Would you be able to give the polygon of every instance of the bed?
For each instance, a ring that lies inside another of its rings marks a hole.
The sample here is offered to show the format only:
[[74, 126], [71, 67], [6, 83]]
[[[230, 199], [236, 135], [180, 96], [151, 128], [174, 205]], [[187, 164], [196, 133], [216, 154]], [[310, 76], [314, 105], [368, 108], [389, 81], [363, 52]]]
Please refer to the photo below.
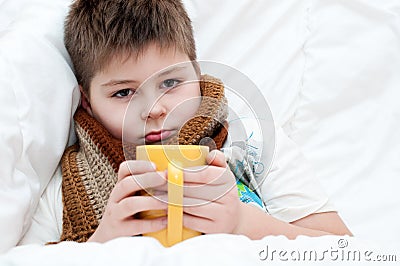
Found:
[[0, 0], [0, 147], [0, 236], [0, 265], [124, 265], [130, 263], [141, 265], [252, 265], [281, 264], [296, 261], [332, 264], [338, 261], [349, 263], [356, 261], [384, 262], [394, 266], [400, 259], [400, 228], [396, 222], [400, 217], [400, 199], [398, 191], [400, 184], [400, 108], [398, 102], [400, 95], [400, 2], [396, 0], [324, 0], [211, 1], [189, 0], [183, 1], [193, 22], [199, 60], [222, 63], [238, 70], [256, 85], [268, 103], [275, 125], [289, 137], [312, 165], [320, 182], [333, 201], [341, 216], [355, 236], [299, 237], [295, 240], [289, 240], [282, 236], [268, 236], [261, 240], [251, 240], [245, 237], [221, 234], [199, 236], [166, 249], [152, 238], [119, 238], [103, 244], [70, 242], [47, 246], [35, 244], [17, 245], [31, 224], [31, 218], [43, 192], [58, 168], [58, 162], [65, 147], [75, 141], [71, 119], [80, 99], [69, 58], [63, 45], [62, 24], [71, 0]]

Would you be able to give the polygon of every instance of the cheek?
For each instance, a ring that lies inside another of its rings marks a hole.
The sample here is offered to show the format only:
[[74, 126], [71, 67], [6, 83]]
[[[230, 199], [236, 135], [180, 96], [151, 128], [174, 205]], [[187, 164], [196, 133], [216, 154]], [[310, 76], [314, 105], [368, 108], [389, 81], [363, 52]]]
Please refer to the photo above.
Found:
[[94, 118], [96, 118], [107, 130], [114, 138], [121, 139], [122, 137], [122, 129], [124, 113], [111, 106], [104, 104], [100, 106], [92, 106], [92, 110]]
[[138, 139], [142, 136], [144, 135], [145, 129], [145, 124], [143, 120], [141, 119], [140, 114], [138, 111], [138, 108], [133, 105], [131, 106], [130, 106], [123, 119], [123, 135], [124, 141], [132, 143], [137, 143]]
[[104, 115], [103, 113], [103, 115], [96, 119], [100, 121], [100, 122], [107, 130], [110, 134], [112, 134], [114, 138], [121, 139], [122, 137], [122, 120], [121, 120], [116, 117], [115, 117], [108, 115]]
[[195, 115], [199, 108], [201, 102], [201, 98], [199, 96], [198, 98], [194, 98], [188, 101], [187, 106], [186, 104], [187, 110], [186, 108], [185, 113], [187, 113], [188, 118], [192, 118]]
[[188, 84], [182, 87], [179, 92], [174, 99], [174, 107], [184, 116], [189, 117], [194, 115], [198, 109], [200, 105], [201, 100], [201, 96], [200, 89], [198, 83], [191, 83], [193, 84]]
[[177, 127], [179, 128], [185, 124], [186, 122], [194, 117], [197, 111], [200, 104], [200, 99], [196, 98], [188, 100], [189, 99], [185, 99], [185, 101], [176, 101], [176, 105], [174, 109], [169, 113], [165, 121], [164, 122], [165, 127]]

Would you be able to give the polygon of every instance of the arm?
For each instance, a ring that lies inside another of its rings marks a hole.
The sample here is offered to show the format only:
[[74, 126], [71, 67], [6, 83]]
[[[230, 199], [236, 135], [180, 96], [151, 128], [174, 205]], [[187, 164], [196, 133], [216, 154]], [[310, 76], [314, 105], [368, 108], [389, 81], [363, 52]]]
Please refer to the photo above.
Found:
[[326, 212], [324, 213], [315, 213], [307, 216], [291, 223], [292, 224], [299, 227], [306, 228], [328, 232], [337, 235], [346, 235], [353, 236], [350, 231], [336, 212]]
[[319, 213], [312, 214], [291, 223], [284, 222], [273, 217], [252, 206], [248, 206], [242, 203], [239, 217], [241, 220], [233, 233], [245, 235], [252, 239], [260, 239], [265, 236], [270, 235], [284, 235], [290, 239], [295, 239], [298, 235], [317, 236], [327, 235], [331, 234], [336, 235], [352, 235], [348, 228], [345, 225], [337, 213], [333, 212]]
[[[240, 201], [235, 183], [235, 177], [226, 164], [222, 153], [218, 151], [213, 151], [208, 157], [210, 166], [201, 172], [191, 172], [185, 173], [185, 181], [188, 181], [187, 188], [191, 188], [193, 182], [195, 186], [196, 190], [186, 189], [185, 193], [186, 203], [184, 221], [184, 225], [189, 228], [206, 233], [229, 233], [245, 235], [252, 239], [259, 239], [268, 235], [284, 235], [291, 239], [295, 238], [299, 235], [318, 236], [330, 234], [339, 234], [337, 235], [351, 234], [338, 215], [334, 212], [312, 214], [291, 223], [282, 221], [253, 206], [244, 203]], [[198, 185], [202, 182], [202, 187]]]

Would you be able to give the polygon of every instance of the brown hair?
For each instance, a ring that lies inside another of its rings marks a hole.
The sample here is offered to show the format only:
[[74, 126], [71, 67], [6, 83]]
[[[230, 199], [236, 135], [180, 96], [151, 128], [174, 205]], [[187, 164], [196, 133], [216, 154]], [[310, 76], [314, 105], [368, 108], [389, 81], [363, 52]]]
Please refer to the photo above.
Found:
[[190, 60], [196, 60], [195, 44], [191, 22], [180, 0], [75, 0], [71, 6], [65, 22], [64, 35], [65, 46], [70, 55], [78, 82], [83, 88], [85, 92], [89, 93], [90, 83], [96, 73], [106, 67], [113, 56], [126, 54], [138, 56], [150, 43], [156, 43], [161, 49], [173, 47], [188, 55]]

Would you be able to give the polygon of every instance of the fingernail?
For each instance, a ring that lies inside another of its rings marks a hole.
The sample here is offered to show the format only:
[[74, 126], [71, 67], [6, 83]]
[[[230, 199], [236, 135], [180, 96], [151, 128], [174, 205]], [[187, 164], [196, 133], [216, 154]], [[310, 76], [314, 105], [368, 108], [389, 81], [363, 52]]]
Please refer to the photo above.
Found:
[[154, 170], [156, 170], [156, 168], [157, 168], [155, 163], [151, 162], [151, 164]]

